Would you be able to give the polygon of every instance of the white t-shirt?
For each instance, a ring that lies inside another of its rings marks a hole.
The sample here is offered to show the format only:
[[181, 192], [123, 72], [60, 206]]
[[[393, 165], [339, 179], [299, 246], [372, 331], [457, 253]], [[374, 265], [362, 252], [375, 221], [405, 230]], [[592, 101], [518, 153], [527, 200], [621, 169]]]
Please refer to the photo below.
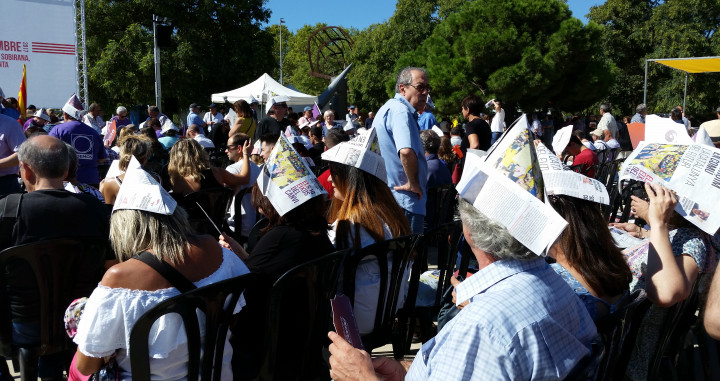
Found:
[[[240, 235], [246, 237], [250, 234], [249, 233], [256, 221], [256, 212], [251, 203], [251, 193], [246, 193], [241, 201], [241, 210], [242, 214], [241, 218], [241, 230]], [[234, 193], [236, 194], [242, 190], [251, 187], [255, 184], [258, 177], [261, 171], [260, 167], [250, 161], [250, 179], [248, 184], [239, 186], [234, 189]], [[233, 197], [229, 210], [228, 224], [231, 230], [235, 232], [235, 197]], [[229, 165], [226, 169], [227, 171], [234, 174], [239, 174], [242, 167], [242, 161]]]
[[[355, 283], [354, 313], [358, 326], [359, 331], [361, 335], [369, 334], [373, 331], [377, 307], [377, 302], [380, 289], [380, 272], [378, 262], [373, 255], [362, 260], [357, 269]], [[403, 306], [406, 296], [411, 265], [409, 265], [405, 270], [403, 277], [404, 281], [401, 286], [397, 307], [399, 308]], [[360, 237], [360, 246], [365, 247], [375, 243], [374, 239], [370, 235], [362, 226], [359, 231]], [[337, 220], [332, 224], [332, 229], [328, 231], [328, 237], [334, 246], [336, 242], [336, 236]], [[384, 224], [385, 239], [389, 239], [393, 238], [388, 226]], [[392, 270], [392, 261], [388, 261], [388, 275]], [[350, 232], [354, 233], [354, 228], [351, 223]]]
[[213, 116], [211, 112], [206, 112], [203, 118], [203, 121], [207, 123], [208, 122], [212, 122], [213, 124], [222, 122], [223, 118], [223, 115], [219, 112], [218, 112]]
[[215, 148], [214, 144], [211, 139], [207, 138], [206, 136], [202, 134], [197, 134], [194, 139], [203, 147], [206, 148]]
[[[92, 357], [101, 358], [117, 352], [116, 360], [120, 369], [120, 380], [132, 380], [129, 349], [130, 345], [130, 333], [137, 320], [149, 310], [165, 300], [181, 294], [175, 287], [153, 291], [133, 290], [122, 288], [111, 288], [99, 285], [93, 292], [87, 302], [74, 339], [81, 353]], [[177, 314], [168, 314], [158, 319], [151, 330], [149, 337], [150, 366], [152, 379], [173, 380], [187, 379], [187, 338], [182, 320]], [[248, 269], [238, 256], [227, 249], [223, 249], [223, 261], [217, 270], [209, 276], [195, 283], [197, 288], [249, 273]], [[229, 333], [226, 338], [223, 359], [222, 381], [233, 380], [231, 367], [232, 347], [228, 341]], [[233, 313], [238, 313], [245, 305], [245, 299], [241, 295]], [[201, 325], [204, 320], [204, 315], [199, 315]]]
[[500, 108], [502, 109], [498, 112], [496, 112], [496, 115], [492, 118], [491, 125], [491, 132], [500, 132], [500, 133], [504, 132], [504, 128], [505, 124], [504, 120], [505, 118], [505, 113], [504, 109]]

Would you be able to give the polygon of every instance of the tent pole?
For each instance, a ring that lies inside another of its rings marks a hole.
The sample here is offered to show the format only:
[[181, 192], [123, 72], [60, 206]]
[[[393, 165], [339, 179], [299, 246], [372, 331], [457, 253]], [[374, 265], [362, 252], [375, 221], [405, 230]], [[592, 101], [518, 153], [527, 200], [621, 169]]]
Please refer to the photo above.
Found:
[[686, 71], [685, 82], [684, 91], [683, 106], [683, 110], [685, 114], [687, 114], [686, 103], [687, 90], [688, 80], [688, 74]]
[[648, 61], [646, 58], [645, 62], [645, 66], [644, 85], [644, 91], [643, 104], [647, 105], [647, 83], [648, 65]]

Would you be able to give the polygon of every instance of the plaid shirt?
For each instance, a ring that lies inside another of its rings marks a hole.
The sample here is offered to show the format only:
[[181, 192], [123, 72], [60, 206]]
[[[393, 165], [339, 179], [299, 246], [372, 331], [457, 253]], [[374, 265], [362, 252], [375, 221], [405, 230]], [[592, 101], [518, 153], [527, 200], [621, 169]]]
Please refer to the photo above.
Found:
[[501, 260], [493, 263], [465, 281], [456, 288], [458, 303], [470, 300], [468, 305], [432, 339], [423, 345], [406, 376], [406, 380], [442, 379], [447, 380], [483, 380], [506, 379], [518, 380], [543, 379], [563, 379], [584, 356], [590, 354], [590, 343], [597, 334], [595, 326], [580, 300], [563, 280], [541, 258], [529, 260]]

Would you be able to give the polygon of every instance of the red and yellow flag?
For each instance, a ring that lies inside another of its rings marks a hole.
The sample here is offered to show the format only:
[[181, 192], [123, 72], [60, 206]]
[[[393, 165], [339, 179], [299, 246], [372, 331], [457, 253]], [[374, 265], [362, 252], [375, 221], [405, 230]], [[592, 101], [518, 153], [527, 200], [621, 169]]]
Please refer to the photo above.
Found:
[[23, 74], [18, 95], [18, 110], [20, 114], [20, 119], [24, 122], [26, 118], [27, 96], [26, 72], [26, 65], [23, 65]]

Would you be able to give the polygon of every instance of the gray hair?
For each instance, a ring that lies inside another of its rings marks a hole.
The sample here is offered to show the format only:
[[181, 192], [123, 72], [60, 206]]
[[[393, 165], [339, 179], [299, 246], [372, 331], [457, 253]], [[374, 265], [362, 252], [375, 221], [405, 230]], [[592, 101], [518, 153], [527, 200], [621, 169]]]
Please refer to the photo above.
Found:
[[122, 112], [126, 112], [127, 114], [127, 109], [123, 106], [118, 106], [116, 110], [116, 114], [120, 114]]
[[600, 110], [607, 113], [607, 112], [611, 112], [611, 104], [606, 102], [605, 102], [600, 105]]
[[538, 257], [530, 251], [513, 237], [504, 226], [499, 223], [488, 218], [467, 201], [460, 197], [458, 207], [463, 224], [466, 229], [470, 231], [472, 242], [474, 247], [484, 252], [497, 260], [510, 259], [514, 259], [525, 260]]
[[94, 111], [99, 105], [97, 103], [93, 103], [89, 105], [88, 110], [89, 111]]
[[76, 178], [78, 166], [79, 164], [76, 152], [73, 146], [68, 143], [65, 143], [68, 149], [68, 153], [69, 161], [67, 179], [72, 179]]
[[396, 82], [395, 89], [396, 93], [399, 93], [400, 91], [399, 87], [401, 84], [405, 86], [412, 84], [412, 71], [418, 71], [427, 77], [427, 73], [425, 69], [417, 67], [406, 67], [400, 71], [396, 78]]
[[420, 138], [425, 152], [432, 154], [437, 154], [440, 146], [440, 138], [435, 131], [431, 130], [424, 130], [420, 132]]
[[[45, 135], [38, 135], [29, 139], [22, 143], [18, 150], [18, 160], [23, 163], [27, 164], [39, 177], [53, 179], [64, 178], [69, 164], [69, 159], [68, 148], [64, 142], [56, 138]], [[40, 140], [47, 140], [47, 144], [44, 142], [40, 143], [38, 138], [43, 138]]]
[[641, 114], [647, 111], [647, 107], [646, 104], [638, 104], [636, 108], [636, 113]]
[[334, 110], [329, 109], [327, 110], [323, 113], [323, 118], [326, 118], [327, 116], [332, 114], [334, 117], [335, 113]]
[[138, 253], [151, 250], [156, 257], [173, 265], [184, 262], [186, 252], [190, 247], [189, 239], [195, 235], [189, 225], [187, 212], [178, 205], [172, 215], [165, 215], [136, 210], [117, 210], [113, 212], [110, 225], [110, 239], [112, 247], [118, 258], [122, 262], [131, 258]]

